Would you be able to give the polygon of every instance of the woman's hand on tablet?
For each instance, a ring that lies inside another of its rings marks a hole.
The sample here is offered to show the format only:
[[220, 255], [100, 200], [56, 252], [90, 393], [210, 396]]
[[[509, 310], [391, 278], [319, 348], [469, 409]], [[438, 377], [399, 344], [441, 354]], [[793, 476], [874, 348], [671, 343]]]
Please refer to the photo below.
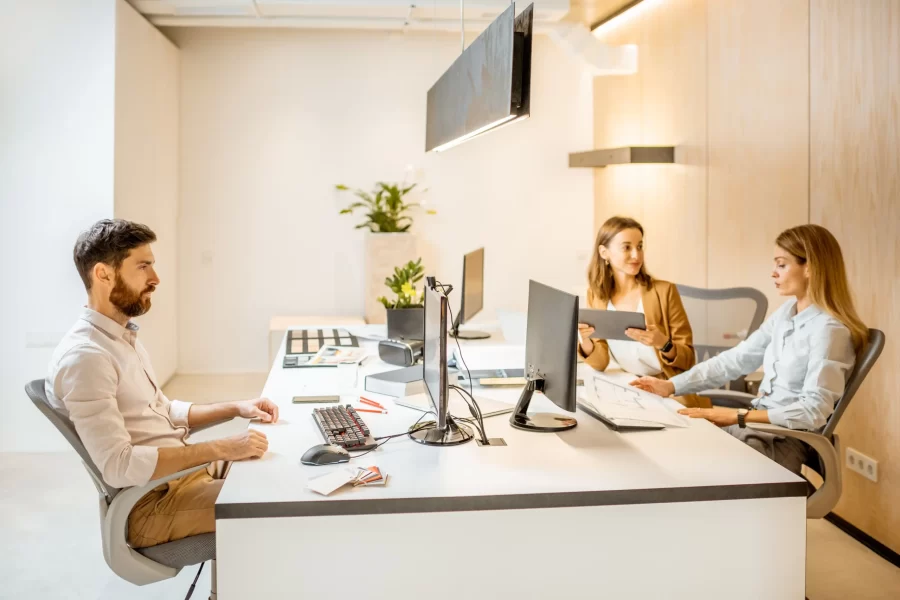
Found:
[[648, 329], [644, 330], [632, 328], [626, 329], [625, 334], [633, 340], [656, 349], [661, 349], [667, 344], [668, 338], [654, 325], [648, 325]]
[[578, 323], [578, 330], [580, 338], [580, 344], [582, 351], [585, 356], [589, 356], [594, 350], [594, 343], [591, 337], [595, 330], [593, 326], [583, 323]]

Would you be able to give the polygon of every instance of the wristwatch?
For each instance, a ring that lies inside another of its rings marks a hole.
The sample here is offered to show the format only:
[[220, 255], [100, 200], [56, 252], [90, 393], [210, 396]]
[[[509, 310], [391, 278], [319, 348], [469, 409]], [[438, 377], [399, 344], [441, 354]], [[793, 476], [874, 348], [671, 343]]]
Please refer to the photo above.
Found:
[[666, 343], [660, 350], [660, 352], [664, 354], [670, 352], [674, 346], [673, 342], [670, 337]]
[[741, 408], [737, 410], [737, 416], [738, 426], [741, 428], [746, 428], [746, 417], [750, 410], [746, 408]]

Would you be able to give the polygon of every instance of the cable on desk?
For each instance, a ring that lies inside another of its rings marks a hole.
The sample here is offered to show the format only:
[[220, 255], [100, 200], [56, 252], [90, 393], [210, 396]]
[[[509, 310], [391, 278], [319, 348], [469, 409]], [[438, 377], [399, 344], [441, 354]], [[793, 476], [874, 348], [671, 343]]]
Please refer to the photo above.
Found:
[[[469, 394], [474, 400], [473, 391], [473, 384], [469, 369], [465, 361], [461, 348], [458, 337], [454, 338], [456, 344], [460, 360], [466, 372], [469, 384]], [[435, 279], [435, 285], [441, 287], [443, 293], [449, 296], [449, 292], [445, 289], [449, 287], [452, 292], [452, 286], [445, 285]], [[448, 301], [447, 305], [451, 323], [455, 322], [452, 310]]]
[[[424, 427], [417, 427], [421, 421], [428, 413], [423, 413], [410, 429], [402, 433], [385, 436], [373, 437], [377, 441], [381, 441], [375, 447], [356, 455], [352, 455], [351, 458], [358, 458], [376, 450], [392, 439], [410, 434]], [[348, 452], [352, 452], [350, 449]]]
[[468, 393], [465, 389], [455, 385], [450, 386], [450, 388], [456, 391], [463, 399], [465, 401], [474, 420], [474, 424], [476, 428], [480, 433], [483, 445], [488, 445], [488, 441], [485, 430], [483, 420], [483, 416], [480, 407], [474, 397]]

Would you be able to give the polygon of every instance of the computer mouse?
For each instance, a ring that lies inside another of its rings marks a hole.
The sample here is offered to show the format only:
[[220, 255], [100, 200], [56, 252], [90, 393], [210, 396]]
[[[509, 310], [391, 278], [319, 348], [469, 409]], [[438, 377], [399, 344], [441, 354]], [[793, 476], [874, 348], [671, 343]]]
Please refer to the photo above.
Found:
[[349, 462], [351, 457], [347, 450], [340, 446], [329, 444], [319, 444], [308, 449], [300, 459], [303, 464], [316, 466]]

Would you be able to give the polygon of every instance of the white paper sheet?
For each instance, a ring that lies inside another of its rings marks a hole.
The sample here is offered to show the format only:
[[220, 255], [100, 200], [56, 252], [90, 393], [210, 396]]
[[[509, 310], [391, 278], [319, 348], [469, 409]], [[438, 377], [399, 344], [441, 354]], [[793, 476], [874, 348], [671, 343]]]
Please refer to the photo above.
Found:
[[357, 474], [356, 468], [341, 467], [336, 470], [319, 477], [311, 479], [307, 482], [307, 488], [318, 493], [326, 496], [343, 486], [353, 481]]
[[664, 398], [644, 391], [634, 387], [616, 382], [596, 371], [585, 376], [585, 400], [598, 412], [610, 419], [629, 419], [661, 424], [673, 427], [689, 427], [689, 418], [678, 414], [669, 408]]

